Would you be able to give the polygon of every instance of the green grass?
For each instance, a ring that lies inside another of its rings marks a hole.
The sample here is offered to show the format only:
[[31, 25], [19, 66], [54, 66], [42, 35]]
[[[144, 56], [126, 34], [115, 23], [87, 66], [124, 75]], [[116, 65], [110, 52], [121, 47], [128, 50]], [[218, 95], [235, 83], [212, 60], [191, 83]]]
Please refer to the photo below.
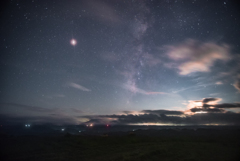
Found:
[[136, 160], [138, 161], [145, 160], [178, 161], [202, 161], [200, 160], [208, 161], [212, 160], [225, 161], [238, 160], [239, 156], [238, 154], [240, 150], [238, 142], [230, 137], [228, 140], [221, 138], [216, 138], [212, 139], [206, 138], [170, 137], [149, 137], [129, 136], [115, 137], [81, 136], [59, 137], [38, 137], [32, 136], [26, 137], [11, 137], [1, 138], [1, 160], [55, 160], [77, 160], [81, 161], [83, 160], [96, 161], [100, 160], [127, 161]]

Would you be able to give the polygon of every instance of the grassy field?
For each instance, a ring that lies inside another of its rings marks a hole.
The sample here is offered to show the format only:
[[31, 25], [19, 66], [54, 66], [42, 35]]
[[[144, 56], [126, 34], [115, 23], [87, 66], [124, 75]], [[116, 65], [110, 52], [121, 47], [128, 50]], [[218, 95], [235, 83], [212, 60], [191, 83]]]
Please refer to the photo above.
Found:
[[51, 137], [35, 136], [1, 137], [1, 160], [32, 160], [30, 161], [39, 160], [77, 160], [82, 161], [86, 160], [93, 161], [103, 160], [126, 161], [134, 160], [139, 161], [143, 160], [180, 161], [211, 161], [215, 160], [220, 161], [229, 161], [238, 160], [240, 151], [239, 142], [232, 138], [220, 138], [212, 137], [214, 138], [204, 137], [199, 138], [187, 137], [156, 137], [124, 136], [113, 136], [109, 137], [93, 136], [71, 136]]

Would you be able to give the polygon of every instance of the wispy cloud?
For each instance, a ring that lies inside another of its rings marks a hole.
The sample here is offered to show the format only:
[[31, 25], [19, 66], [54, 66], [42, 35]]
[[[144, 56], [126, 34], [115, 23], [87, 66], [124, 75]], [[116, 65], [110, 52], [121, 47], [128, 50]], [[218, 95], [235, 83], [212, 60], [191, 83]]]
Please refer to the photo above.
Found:
[[69, 86], [80, 90], [88, 92], [91, 91], [91, 90], [76, 83], [72, 83], [74, 82], [70, 83], [69, 82]]
[[62, 98], [67, 97], [65, 95], [61, 94], [54, 94], [52, 95], [48, 95], [45, 97], [49, 99], [58, 98]]
[[164, 94], [168, 94], [164, 92], [147, 91], [146, 91], [137, 87], [135, 83], [136, 82], [128, 82], [128, 83], [123, 85], [122, 87], [127, 90], [131, 91], [131, 92], [136, 94], [137, 93], [145, 95], [157, 95], [162, 94], [160, 95]]
[[83, 113], [83, 111], [79, 109], [75, 108], [71, 108], [72, 111], [76, 113]]
[[222, 85], [224, 83], [221, 81], [219, 81], [214, 84], [218, 85]]
[[114, 7], [109, 4], [106, 3], [102, 1], [95, 0], [93, 1], [85, 1], [87, 2], [86, 4], [87, 8], [91, 11], [92, 14], [100, 20], [104, 22], [104, 21], [109, 24], [109, 21], [112, 24], [119, 24], [121, 22], [120, 19], [120, 18], [117, 13], [118, 13]]
[[233, 85], [238, 91], [239, 93], [240, 91], [240, 81], [238, 79]]
[[179, 88], [181, 89], [173, 90], [172, 93], [177, 93], [182, 92], [188, 90], [192, 90], [196, 91], [197, 90], [201, 90], [207, 87], [208, 86], [215, 85], [215, 83], [197, 83], [196, 85], [185, 87]]
[[230, 59], [230, 48], [228, 45], [224, 44], [220, 44], [220, 45], [213, 42], [208, 42], [204, 43], [191, 39], [188, 40], [180, 44], [173, 46], [174, 45], [166, 46], [165, 49], [167, 50], [167, 54], [170, 59], [174, 61], [173, 67], [175, 67], [179, 70], [179, 74], [182, 75], [187, 75], [196, 72], [207, 72], [211, 71], [211, 68], [217, 60], [226, 61]]
[[237, 77], [237, 79], [233, 85], [238, 91], [240, 94], [240, 74], [238, 74]]

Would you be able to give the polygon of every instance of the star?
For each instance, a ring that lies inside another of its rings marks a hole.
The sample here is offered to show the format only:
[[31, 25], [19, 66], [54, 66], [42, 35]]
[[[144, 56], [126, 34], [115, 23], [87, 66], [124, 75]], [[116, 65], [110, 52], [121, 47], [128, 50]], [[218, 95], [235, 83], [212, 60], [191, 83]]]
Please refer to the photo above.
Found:
[[74, 46], [78, 43], [77, 42], [75, 39], [71, 39], [70, 43], [72, 43], [70, 44]]

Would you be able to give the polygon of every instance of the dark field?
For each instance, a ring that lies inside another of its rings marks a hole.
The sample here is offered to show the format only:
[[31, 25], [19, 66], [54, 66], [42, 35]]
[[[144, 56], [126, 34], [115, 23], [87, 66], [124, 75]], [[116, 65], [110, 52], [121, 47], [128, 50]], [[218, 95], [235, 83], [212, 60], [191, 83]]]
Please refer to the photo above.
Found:
[[150, 130], [138, 130], [135, 132], [126, 132], [119, 135], [98, 135], [100, 136], [92, 135], [72, 135], [68, 133], [64, 134], [61, 136], [14, 136], [2, 135], [0, 140], [1, 142], [1, 160], [80, 160], [78, 161], [89, 160], [95, 161], [100, 160], [114, 160], [118, 161], [125, 160], [143, 160], [180, 161], [208, 161], [206, 160], [226, 161], [239, 160], [240, 153], [239, 140], [239, 131], [222, 131], [204, 130], [196, 132], [189, 130], [182, 131], [156, 130], [154, 132], [155, 135], [145, 135], [147, 134], [154, 133]]

